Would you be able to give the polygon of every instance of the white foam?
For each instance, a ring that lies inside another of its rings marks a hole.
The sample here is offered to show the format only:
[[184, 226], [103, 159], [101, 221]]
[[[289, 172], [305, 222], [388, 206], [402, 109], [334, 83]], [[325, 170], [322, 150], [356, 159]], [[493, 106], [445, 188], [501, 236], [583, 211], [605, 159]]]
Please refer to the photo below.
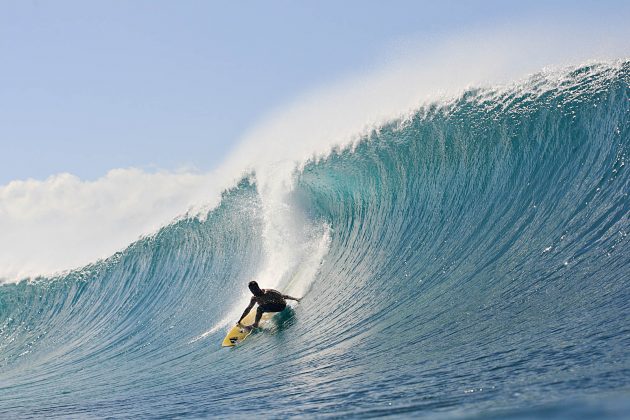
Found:
[[[218, 322], [211, 328], [207, 331], [195, 337], [188, 342], [190, 344], [205, 338], [214, 333], [222, 329], [226, 329], [226, 333], [229, 329], [227, 327], [232, 325], [240, 314], [236, 315], [235, 313], [230, 313], [229, 315], [222, 319]], [[244, 306], [241, 311], [246, 307]]]

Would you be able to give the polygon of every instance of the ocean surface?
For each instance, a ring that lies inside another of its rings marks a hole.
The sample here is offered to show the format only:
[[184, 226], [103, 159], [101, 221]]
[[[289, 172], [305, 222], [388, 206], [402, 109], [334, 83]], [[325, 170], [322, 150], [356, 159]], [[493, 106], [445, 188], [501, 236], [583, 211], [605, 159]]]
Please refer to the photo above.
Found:
[[[309, 160], [284, 177], [262, 183], [254, 171], [223, 193], [220, 205], [201, 217], [184, 216], [106, 259], [51, 278], [38, 278], [0, 285], [0, 418], [49, 418], [270, 417], [407, 416], [433, 418], [630, 418], [630, 171], [630, 61], [592, 64], [540, 73], [513, 85], [470, 89], [455, 98], [433, 103], [367, 134], [353, 146], [332, 150], [328, 156]], [[304, 298], [235, 348], [221, 348], [221, 342], [248, 302], [247, 282], [251, 280]]]

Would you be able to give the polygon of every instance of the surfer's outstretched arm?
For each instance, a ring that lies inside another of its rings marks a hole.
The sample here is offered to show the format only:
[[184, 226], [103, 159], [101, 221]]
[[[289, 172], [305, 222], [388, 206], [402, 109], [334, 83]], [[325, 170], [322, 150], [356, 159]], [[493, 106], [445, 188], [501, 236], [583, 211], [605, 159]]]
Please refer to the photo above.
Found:
[[298, 298], [292, 297], [288, 295], [282, 295], [283, 298], [286, 299], [297, 301], [299, 302], [301, 299], [302, 298]]
[[245, 310], [242, 315], [237, 322], [237, 324], [240, 324], [241, 320], [246, 316], [254, 305], [255, 305], [256, 301], [255, 297], [252, 297], [249, 304]]

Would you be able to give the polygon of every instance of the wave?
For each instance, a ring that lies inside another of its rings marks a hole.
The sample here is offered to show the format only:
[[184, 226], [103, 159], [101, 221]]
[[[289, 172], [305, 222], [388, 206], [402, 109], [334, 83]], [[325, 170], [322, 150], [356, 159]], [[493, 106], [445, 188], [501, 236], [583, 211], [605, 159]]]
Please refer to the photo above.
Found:
[[[353, 146], [338, 149], [295, 170], [289, 180], [251, 173], [222, 195], [220, 204], [203, 218], [182, 218], [109, 258], [62, 275], [0, 286], [1, 414], [16, 416], [233, 416], [264, 412], [276, 415], [342, 415], [491, 413], [497, 410], [515, 410], [629, 390], [629, 246], [630, 183], [626, 163], [630, 139], [630, 62], [590, 64], [556, 73], [542, 73], [509, 87], [471, 89], [452, 101], [434, 102], [406, 118], [380, 126]], [[230, 352], [218, 345], [247, 300], [245, 284], [250, 280], [306, 297], [291, 313]]]

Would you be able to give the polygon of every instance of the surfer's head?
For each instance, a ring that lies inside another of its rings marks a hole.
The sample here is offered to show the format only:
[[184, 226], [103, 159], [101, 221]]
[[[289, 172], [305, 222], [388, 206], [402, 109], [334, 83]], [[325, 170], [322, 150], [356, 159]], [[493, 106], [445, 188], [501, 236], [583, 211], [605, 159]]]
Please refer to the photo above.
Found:
[[254, 296], [259, 296], [263, 294], [263, 293], [258, 284], [256, 281], [250, 281], [248, 285], [248, 286], [250, 290]]

